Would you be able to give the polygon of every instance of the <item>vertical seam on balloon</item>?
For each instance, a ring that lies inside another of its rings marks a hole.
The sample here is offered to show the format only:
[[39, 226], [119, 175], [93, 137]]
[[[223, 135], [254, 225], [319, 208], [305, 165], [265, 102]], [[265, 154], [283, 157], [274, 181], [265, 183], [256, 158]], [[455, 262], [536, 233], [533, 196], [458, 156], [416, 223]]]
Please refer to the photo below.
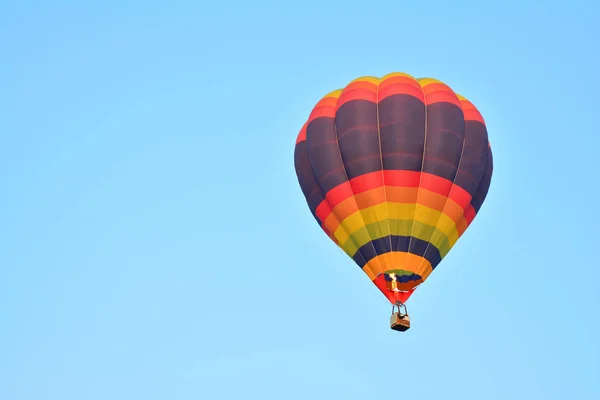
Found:
[[[308, 157], [310, 168], [311, 171], [323, 196], [324, 200], [329, 206], [332, 214], [338, 224], [338, 228], [347, 235], [350, 240], [355, 246], [357, 250], [353, 255], [348, 254], [345, 250], [341, 248], [342, 243], [339, 243], [336, 237], [334, 232], [331, 232], [334, 238], [333, 240], [337, 247], [341, 249], [345, 253], [352, 257], [359, 253], [358, 250], [358, 245], [346, 229], [342, 224], [343, 221], [335, 214], [333, 205], [327, 196], [327, 192], [323, 188], [319, 179], [318, 178], [313, 165], [311, 156], [310, 147], [308, 146], [309, 130], [310, 123], [307, 120], [306, 127], [306, 139], [305, 139], [307, 143], [306, 150]], [[363, 263], [366, 264], [366, 258], [360, 253]], [[322, 227], [324, 226], [325, 220], [320, 221]], [[335, 117], [334, 120], [334, 133], [335, 131]], [[339, 97], [335, 100], [338, 101]], [[336, 140], [337, 142], [337, 135]]]
[[422, 162], [421, 169], [419, 177], [419, 185], [417, 191], [417, 198], [415, 202], [415, 207], [411, 221], [411, 228], [408, 245], [406, 257], [406, 266], [409, 262], [409, 256], [413, 239], [413, 235], [415, 223], [415, 219], [418, 203], [419, 205], [419, 195], [420, 197], [422, 179], [424, 166], [427, 141], [427, 129], [428, 109], [427, 98], [423, 87], [418, 79], [416, 79], [423, 94], [423, 103], [425, 108], [424, 113], [425, 117], [424, 132], [424, 136], [423, 151], [421, 161]]
[[[390, 248], [389, 249], [389, 253], [393, 252], [392, 241], [391, 220], [390, 222], [389, 204], [387, 198], [387, 188], [385, 180], [385, 172], [384, 167], [382, 146], [381, 139], [380, 124], [379, 101], [379, 91], [381, 80], [381, 78], [379, 78], [377, 83], [376, 100], [377, 129], [381, 167], [382, 183], [382, 187], [384, 195], [384, 199], [386, 206], [386, 217], [388, 228], [388, 235]], [[389, 270], [389, 266], [384, 266], [382, 273]]]
[[[352, 194], [352, 198], [357, 208], [362, 221], [363, 226], [367, 229], [363, 214], [356, 201], [355, 194], [351, 185], [346, 168], [339, 143], [339, 139], [337, 129], [337, 113], [339, 109], [339, 102], [341, 95], [337, 99], [335, 112], [334, 117], [334, 125], [336, 144], [338, 149], [338, 153], [340, 157], [342, 167]], [[357, 252], [361, 254], [365, 262], [365, 267], [367, 263], [367, 259], [362, 252], [353, 238], [349, 235], [350, 239], [354, 242], [357, 248]], [[374, 253], [378, 254], [372, 241], [370, 240], [369, 242], [373, 248]], [[341, 91], [346, 90], [347, 86]]]
[[[369, 233], [367, 225], [364, 221], [364, 216], [363, 211], [367, 211], [361, 209], [359, 211], [363, 219], [363, 223], [367, 232], [369, 238], [369, 242], [371, 243], [375, 256], [373, 258], [380, 267], [381, 267], [379, 272], [382, 273], [385, 269], [383, 265], [383, 259], [379, 257], [380, 255], [377, 250], [374, 244], [374, 240]], [[375, 217], [375, 222], [368, 225], [371, 225], [375, 231], [375, 237], [384, 237], [377, 233], [383, 233], [376, 231], [381, 230], [381, 226], [380, 222], [381, 220], [378, 207], [374, 207], [372, 208], [368, 208], [370, 213], [374, 213]], [[377, 117], [377, 108], [378, 84], [377, 82], [376, 93], [376, 119]], [[376, 79], [378, 83], [380, 78], [371, 77]], [[377, 127], [378, 130], [378, 124]], [[378, 137], [379, 140], [379, 134]]]
[[[437, 228], [444, 212], [447, 202], [455, 184], [462, 162], [463, 158], [466, 141], [466, 123], [463, 108], [459, 98], [460, 109], [463, 116], [464, 125], [463, 128], [463, 140], [462, 144], [461, 153], [455, 174], [452, 181], [452, 184], [444, 202], [443, 206], [435, 226], [434, 225], [434, 230], [427, 241], [427, 245], [425, 249], [424, 255], [426, 254], [431, 244], [431, 239]], [[422, 259], [417, 269], [423, 278], [423, 271], [421, 271], [423, 265], [423, 261]], [[434, 247], [439, 248], [435, 244]], [[456, 94], [453, 90], [453, 94], [457, 95]], [[433, 265], [431, 269], [435, 268]], [[444, 257], [440, 257], [440, 260]], [[450, 248], [454, 247], [452, 245]], [[463, 214], [464, 216], [464, 209]]]
[[[332, 210], [332, 214], [335, 218], [338, 223], [338, 228], [336, 229], [341, 229], [358, 249], [358, 244], [354, 240], [349, 233], [342, 224], [342, 222], [338, 217], [333, 211], [332, 203], [330, 201], [327, 197], [327, 192], [324, 190], [322, 185], [315, 172], [314, 168], [310, 154], [308, 143], [308, 129], [310, 124], [307, 124], [307, 150], [310, 167], [312, 173], [322, 194], [323, 194], [324, 199]], [[347, 254], [340, 246], [342, 243], [337, 242], [337, 237], [335, 244], [346, 254]], [[366, 264], [366, 259], [361, 252], [360, 256]], [[322, 227], [326, 221], [321, 221]], [[335, 130], [335, 123], [334, 128]], [[331, 233], [334, 234], [334, 232]]]

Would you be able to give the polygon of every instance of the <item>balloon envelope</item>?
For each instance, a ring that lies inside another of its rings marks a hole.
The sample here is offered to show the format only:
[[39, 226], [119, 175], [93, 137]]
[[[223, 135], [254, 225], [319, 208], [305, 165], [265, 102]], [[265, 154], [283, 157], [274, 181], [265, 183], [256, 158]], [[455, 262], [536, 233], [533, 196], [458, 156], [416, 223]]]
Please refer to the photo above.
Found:
[[382, 78], [364, 77], [356, 79], [342, 89], [331, 92], [316, 104], [297, 138], [295, 149], [295, 166], [298, 180], [312, 214], [323, 230], [368, 276], [391, 302], [406, 301], [417, 286], [426, 280], [469, 226], [485, 200], [491, 181], [493, 166], [492, 154], [483, 117], [472, 103], [438, 80], [428, 78], [416, 79], [404, 73], [391, 73]]

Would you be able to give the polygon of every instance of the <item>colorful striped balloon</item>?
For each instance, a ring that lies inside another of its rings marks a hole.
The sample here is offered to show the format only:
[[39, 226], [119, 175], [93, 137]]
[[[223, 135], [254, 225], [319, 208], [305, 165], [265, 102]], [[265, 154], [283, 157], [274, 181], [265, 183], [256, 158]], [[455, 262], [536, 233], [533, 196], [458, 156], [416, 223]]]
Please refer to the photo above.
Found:
[[492, 154], [483, 117], [472, 103], [438, 80], [428, 78], [418, 79], [403, 73], [391, 73], [382, 78], [360, 77], [342, 89], [331, 92], [318, 102], [298, 135], [295, 148], [295, 168], [301, 188], [313, 215], [327, 235], [354, 260], [392, 303], [405, 302], [419, 284], [423, 283], [469, 226], [482, 205], [489, 189], [493, 167]]

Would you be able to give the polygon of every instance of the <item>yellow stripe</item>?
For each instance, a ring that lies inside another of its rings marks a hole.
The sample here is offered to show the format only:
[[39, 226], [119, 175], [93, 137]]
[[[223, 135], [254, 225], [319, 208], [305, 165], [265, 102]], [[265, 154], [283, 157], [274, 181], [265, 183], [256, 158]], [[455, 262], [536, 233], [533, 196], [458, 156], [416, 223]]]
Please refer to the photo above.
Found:
[[427, 85], [434, 84], [441, 84], [445, 85], [444, 83], [436, 79], [432, 78], [418, 78], [417, 80], [422, 87], [429, 86]]
[[324, 98], [330, 97], [335, 98], [339, 98], [341, 93], [342, 93], [342, 89], [338, 89], [331, 92], [324, 96]]
[[[338, 244], [347, 254], [354, 255], [357, 249], [373, 240], [382, 238], [391, 234], [387, 231], [381, 232], [376, 231], [375, 224], [371, 224], [360, 228], [359, 230], [350, 235], [346, 242]], [[428, 225], [412, 220], [400, 220], [391, 218], [381, 224], [387, 227], [388, 222], [393, 235], [406, 236], [411, 236], [411, 231], [413, 227], [422, 227], [418, 231], [424, 234], [415, 237], [427, 242], [433, 235], [437, 235], [439, 231], [436, 227]], [[442, 232], [438, 234], [443, 238], [437, 243], [432, 243], [438, 250], [442, 258], [448, 253], [453, 246]]]
[[[438, 243], [446, 240], [451, 248], [456, 242], [459, 237], [455, 222], [445, 214], [441, 212], [419, 204], [385, 202], [354, 213], [342, 221], [340, 226], [335, 230], [334, 235], [339, 243], [343, 243], [342, 247], [347, 254], [352, 255], [363, 245], [375, 238], [383, 237], [391, 234], [409, 236], [406, 232], [413, 228], [412, 236], [426, 241]], [[375, 224], [370, 232], [366, 226]], [[386, 218], [388, 208], [390, 217]], [[412, 223], [413, 219], [416, 223]]]
[[350, 83], [357, 82], [365, 81], [368, 82], [378, 85], [380, 80], [379, 78], [372, 76], [362, 76], [351, 81]]
[[415, 79], [414, 77], [406, 73], [398, 72], [395, 72], [387, 74], [381, 78], [381, 81], [383, 81], [389, 78], [396, 77], [396, 76], [401, 77], [405, 77]]

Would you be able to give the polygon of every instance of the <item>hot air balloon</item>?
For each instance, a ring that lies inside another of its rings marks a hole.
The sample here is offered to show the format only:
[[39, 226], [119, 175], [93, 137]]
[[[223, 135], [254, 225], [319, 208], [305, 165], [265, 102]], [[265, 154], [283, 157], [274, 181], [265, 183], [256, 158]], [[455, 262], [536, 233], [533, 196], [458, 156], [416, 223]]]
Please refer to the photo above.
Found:
[[368, 76], [356, 79], [343, 88], [329, 93], [316, 104], [297, 137], [294, 160], [298, 181], [312, 214], [324, 232], [355, 262], [392, 304], [391, 329], [406, 331], [411, 326], [405, 303], [418, 286], [426, 280], [472, 222], [486, 198], [491, 181], [493, 166], [492, 154], [484, 119], [475, 106], [442, 82], [431, 78], [416, 79], [406, 73], [392, 73], [380, 78]]

